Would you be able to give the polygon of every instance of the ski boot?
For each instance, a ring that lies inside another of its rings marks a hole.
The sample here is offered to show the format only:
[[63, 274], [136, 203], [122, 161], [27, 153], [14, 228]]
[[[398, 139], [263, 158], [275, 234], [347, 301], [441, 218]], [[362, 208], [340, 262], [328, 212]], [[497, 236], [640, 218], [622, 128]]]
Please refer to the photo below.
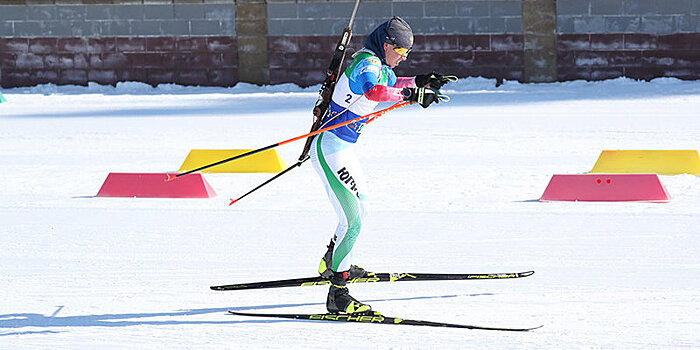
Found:
[[[327, 247], [328, 248], [320, 263], [319, 268], [319, 273], [323, 278], [328, 279], [332, 278], [333, 272], [331, 268], [332, 264], [332, 259], [334, 248], [335, 243], [333, 239], [332, 239]], [[356, 265], [352, 265], [348, 271], [348, 279], [362, 278], [367, 277], [374, 274], [369, 272], [363, 268]]]
[[359, 315], [379, 315], [379, 313], [372, 310], [371, 306], [358, 301], [350, 295], [346, 283], [348, 272], [332, 272], [332, 276], [330, 278], [331, 284], [328, 295], [326, 306], [329, 313], [339, 313]]

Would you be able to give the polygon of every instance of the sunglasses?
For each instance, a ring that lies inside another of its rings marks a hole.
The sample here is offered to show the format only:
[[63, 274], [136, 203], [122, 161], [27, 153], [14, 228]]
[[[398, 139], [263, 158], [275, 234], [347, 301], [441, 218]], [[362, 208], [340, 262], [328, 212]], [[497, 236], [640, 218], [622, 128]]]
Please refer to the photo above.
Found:
[[395, 52], [404, 57], [404, 58], [408, 56], [412, 49], [409, 48], [409, 49], [396, 46], [393, 49]]

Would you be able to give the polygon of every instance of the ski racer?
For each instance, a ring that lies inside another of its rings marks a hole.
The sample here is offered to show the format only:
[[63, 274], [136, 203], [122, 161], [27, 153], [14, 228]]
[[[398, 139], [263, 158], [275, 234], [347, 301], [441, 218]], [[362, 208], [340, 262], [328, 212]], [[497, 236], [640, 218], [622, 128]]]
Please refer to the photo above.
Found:
[[[364, 218], [367, 214], [367, 188], [364, 181], [365, 177], [353, 149], [367, 119], [318, 134], [312, 142], [310, 155], [313, 165], [320, 177], [339, 220], [337, 227], [319, 267], [319, 273], [331, 281], [326, 304], [327, 310], [332, 313], [369, 314], [373, 312], [371, 306], [358, 301], [350, 295], [346, 283], [348, 279], [366, 277], [369, 273], [362, 268], [351, 264], [354, 244], [362, 228]], [[328, 113], [324, 119], [322, 127], [327, 127], [371, 113], [379, 102], [404, 101], [416, 102], [424, 108], [439, 102], [439, 89], [449, 81], [445, 76], [434, 72], [413, 77], [397, 77], [393, 70], [397, 65], [406, 60], [413, 46], [413, 33], [408, 23], [400, 17], [394, 17], [379, 25], [366, 39], [364, 47], [353, 55], [353, 59], [336, 84]]]

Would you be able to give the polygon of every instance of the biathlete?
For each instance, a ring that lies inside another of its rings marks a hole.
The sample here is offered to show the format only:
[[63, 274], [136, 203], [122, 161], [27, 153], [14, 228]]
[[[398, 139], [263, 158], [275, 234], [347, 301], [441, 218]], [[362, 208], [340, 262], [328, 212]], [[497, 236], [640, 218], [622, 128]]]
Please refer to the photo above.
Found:
[[[350, 295], [345, 282], [350, 278], [365, 277], [370, 274], [362, 268], [351, 264], [353, 248], [368, 210], [366, 196], [365, 178], [353, 148], [367, 119], [318, 134], [312, 142], [310, 154], [313, 165], [321, 179], [339, 220], [333, 236], [319, 267], [319, 273], [330, 280], [331, 284], [326, 302], [327, 310], [332, 313], [365, 314], [372, 313], [371, 306], [358, 301]], [[413, 46], [413, 33], [408, 23], [400, 17], [393, 17], [379, 26], [367, 37], [364, 48], [355, 53], [349, 66], [339, 78], [333, 93], [329, 111], [323, 121], [323, 127], [335, 125], [371, 113], [379, 102], [404, 101], [416, 102], [424, 108], [440, 101], [439, 89], [452, 79], [434, 72], [413, 77], [397, 77], [393, 70], [398, 64], [406, 60]]]

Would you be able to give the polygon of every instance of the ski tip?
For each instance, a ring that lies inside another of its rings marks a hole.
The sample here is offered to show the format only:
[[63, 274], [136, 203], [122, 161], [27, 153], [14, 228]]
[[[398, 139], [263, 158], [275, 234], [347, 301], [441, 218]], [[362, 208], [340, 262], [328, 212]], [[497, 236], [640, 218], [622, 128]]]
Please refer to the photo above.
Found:
[[536, 272], [534, 271], [528, 271], [520, 273], [521, 277], [528, 277], [534, 274]]
[[544, 325], [538, 325], [540, 326], [525, 328], [508, 328], [488, 327], [480, 327], [476, 326], [473, 328], [477, 329], [488, 330], [493, 330], [511, 332], [527, 332], [535, 330], [544, 327]]
[[539, 326], [528, 328], [524, 328], [519, 331], [527, 332], [542, 328], [543, 327], [545, 326], [543, 325], [539, 325]]

